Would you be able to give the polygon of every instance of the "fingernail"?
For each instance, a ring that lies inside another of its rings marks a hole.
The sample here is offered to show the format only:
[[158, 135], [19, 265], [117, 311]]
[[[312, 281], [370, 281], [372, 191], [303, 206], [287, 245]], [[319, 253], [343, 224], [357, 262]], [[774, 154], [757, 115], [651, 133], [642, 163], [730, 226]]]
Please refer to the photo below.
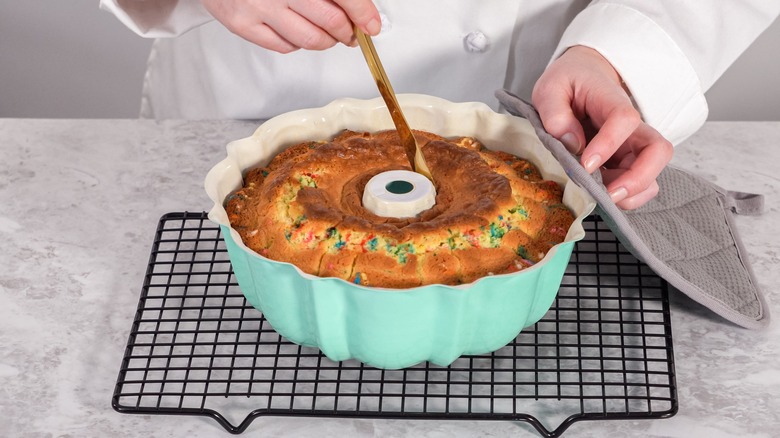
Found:
[[577, 154], [580, 150], [579, 142], [577, 138], [574, 134], [570, 133], [565, 133], [560, 139], [568, 151], [573, 154]]
[[376, 35], [380, 32], [381, 28], [381, 21], [375, 18], [372, 19], [372, 20], [367, 23], [366, 28], [368, 34], [372, 36]]
[[358, 44], [356, 36], [353, 35], [353, 36], [350, 40], [347, 45], [350, 47], [357, 47], [358, 45]]
[[626, 190], [624, 187], [620, 187], [608, 193], [610, 197], [614, 203], [617, 203], [621, 201], [627, 197], [628, 193], [627, 188]]
[[601, 161], [601, 158], [599, 154], [594, 154], [587, 158], [587, 159], [583, 164], [585, 168], [588, 173], [593, 173], [598, 167]]

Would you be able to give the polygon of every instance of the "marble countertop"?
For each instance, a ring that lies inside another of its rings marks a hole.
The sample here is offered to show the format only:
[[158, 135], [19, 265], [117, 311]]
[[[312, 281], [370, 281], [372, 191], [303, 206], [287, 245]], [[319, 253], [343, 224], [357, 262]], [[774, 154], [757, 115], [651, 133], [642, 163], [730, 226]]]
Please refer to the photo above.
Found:
[[[136, 308], [153, 236], [160, 216], [171, 211], [203, 211], [211, 207], [201, 185], [207, 170], [223, 156], [226, 142], [252, 134], [257, 123], [245, 121], [186, 122], [182, 121], [0, 119], [0, 240], [0, 437], [84, 437], [88, 436], [193, 437], [229, 435], [213, 419], [197, 417], [123, 415], [111, 409], [112, 393]], [[688, 437], [777, 436], [780, 414], [780, 323], [774, 322], [765, 331], [751, 331], [736, 327], [679, 293], [673, 293], [671, 307], [680, 412], [671, 419], [579, 422], [573, 425], [563, 436], [592, 437], [661, 436]], [[728, 189], [765, 194], [767, 211], [761, 216], [736, 218], [736, 223], [774, 318], [780, 318], [780, 234], [776, 231], [780, 220], [780, 122], [711, 122], [676, 149], [674, 163]], [[255, 420], [244, 435], [297, 437], [398, 436], [416, 437], [497, 436], [539, 436], [528, 424], [499, 421], [434, 421], [265, 417]]]

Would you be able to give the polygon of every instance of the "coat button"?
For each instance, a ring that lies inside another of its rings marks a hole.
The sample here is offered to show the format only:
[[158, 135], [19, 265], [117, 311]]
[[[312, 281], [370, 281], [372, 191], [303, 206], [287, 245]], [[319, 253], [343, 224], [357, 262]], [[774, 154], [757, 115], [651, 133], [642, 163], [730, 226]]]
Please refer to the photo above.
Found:
[[479, 31], [472, 31], [464, 37], [464, 47], [466, 51], [471, 52], [485, 52], [489, 48], [490, 42], [487, 36], [483, 32]]
[[391, 30], [392, 28], [392, 24], [387, 16], [387, 15], [380, 11], [379, 14], [380, 15], [381, 27], [380, 33], [384, 33]]

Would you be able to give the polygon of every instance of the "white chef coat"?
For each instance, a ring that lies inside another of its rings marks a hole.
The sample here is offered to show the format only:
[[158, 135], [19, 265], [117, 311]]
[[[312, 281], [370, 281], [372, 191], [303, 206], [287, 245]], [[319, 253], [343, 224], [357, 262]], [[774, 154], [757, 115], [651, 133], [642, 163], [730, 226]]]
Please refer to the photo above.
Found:
[[[642, 0], [423, 0], [414, 1], [374, 0], [382, 19], [382, 32], [373, 39], [396, 93], [426, 93], [454, 101], [480, 101], [499, 109], [493, 91], [503, 87], [529, 100], [533, 86], [547, 64], [573, 45], [584, 45], [599, 51], [619, 71], [644, 119], [675, 145], [697, 130], [708, 117], [704, 93], [749, 44], [780, 14], [779, 0], [720, 0], [716, 1]], [[230, 32], [211, 17], [198, 0], [101, 0], [100, 6], [116, 15], [125, 25], [142, 36], [156, 38], [145, 76], [141, 117], [202, 119], [213, 118], [264, 119], [295, 109], [321, 106], [339, 97], [371, 98], [379, 95], [359, 50], [340, 45], [325, 51], [299, 51], [283, 55], [255, 46]]]

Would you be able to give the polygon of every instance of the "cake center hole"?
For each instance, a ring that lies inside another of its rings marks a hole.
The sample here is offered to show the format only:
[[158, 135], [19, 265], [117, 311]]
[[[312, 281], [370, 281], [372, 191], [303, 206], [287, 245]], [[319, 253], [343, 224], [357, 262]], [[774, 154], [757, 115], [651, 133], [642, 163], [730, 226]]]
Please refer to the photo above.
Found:
[[388, 183], [384, 188], [389, 192], [395, 194], [403, 194], [411, 192], [414, 188], [413, 184], [407, 181], [401, 180], [396, 180]]

